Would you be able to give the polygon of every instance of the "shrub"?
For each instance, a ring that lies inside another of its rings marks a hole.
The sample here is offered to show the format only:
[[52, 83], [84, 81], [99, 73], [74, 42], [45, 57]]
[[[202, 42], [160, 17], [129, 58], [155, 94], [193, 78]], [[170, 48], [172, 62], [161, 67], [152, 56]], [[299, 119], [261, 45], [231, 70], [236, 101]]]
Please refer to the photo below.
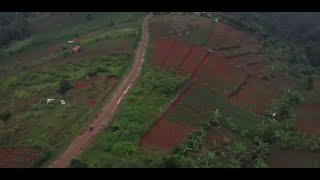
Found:
[[32, 146], [32, 147], [40, 150], [40, 154], [38, 156], [32, 163], [32, 167], [40, 167], [51, 155], [51, 150], [49, 146], [45, 143], [40, 143], [42, 144], [36, 144]]
[[315, 134], [317, 135], [313, 135], [310, 139], [309, 142], [310, 140], [308, 148], [309, 149], [314, 152], [319, 152], [320, 150], [320, 134]]
[[58, 92], [62, 94], [64, 94], [70, 89], [73, 87], [71, 83], [66, 79], [64, 79], [60, 81]]
[[70, 163], [70, 168], [88, 168], [88, 163], [87, 165], [86, 161], [78, 159], [72, 159]]
[[12, 114], [10, 114], [12, 113], [8, 111], [6, 112], [0, 113], [0, 120], [1, 120], [6, 123], [7, 123], [9, 119], [10, 119]]
[[111, 152], [112, 152], [119, 155], [130, 155], [136, 152], [137, 150], [137, 148], [132, 142], [128, 141], [120, 141], [115, 144], [114, 145], [111, 150]]
[[92, 77], [96, 76], [98, 73], [96, 70], [90, 70], [87, 74], [87, 76]]

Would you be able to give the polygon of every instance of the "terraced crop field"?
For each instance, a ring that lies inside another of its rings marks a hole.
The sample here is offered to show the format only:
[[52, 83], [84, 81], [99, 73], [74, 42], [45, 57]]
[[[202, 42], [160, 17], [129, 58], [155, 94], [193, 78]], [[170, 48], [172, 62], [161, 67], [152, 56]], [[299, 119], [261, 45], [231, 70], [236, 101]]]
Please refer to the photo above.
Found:
[[1, 158], [0, 164], [0, 168], [26, 168], [30, 167], [33, 161], [37, 157], [39, 153], [38, 150], [30, 148], [22, 147], [18, 147], [20, 148], [4, 148], [0, 149], [0, 160]]

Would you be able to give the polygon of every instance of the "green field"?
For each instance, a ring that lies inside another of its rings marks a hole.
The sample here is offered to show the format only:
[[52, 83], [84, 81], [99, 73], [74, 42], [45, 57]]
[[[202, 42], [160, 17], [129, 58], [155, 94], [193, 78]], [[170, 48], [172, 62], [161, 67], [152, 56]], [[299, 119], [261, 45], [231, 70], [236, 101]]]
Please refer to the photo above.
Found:
[[92, 145], [78, 157], [83, 160], [91, 167], [163, 167], [163, 157], [148, 151], [139, 149], [139, 139], [149, 130], [160, 114], [160, 109], [174, 97], [177, 88], [184, 80], [184, 78], [167, 73], [152, 67], [146, 62], [138, 79], [137, 83], [121, 103], [117, 112], [111, 123]]
[[[96, 115], [106, 100], [113, 92], [130, 66], [135, 56], [135, 49], [140, 38], [140, 24], [144, 13], [92, 13], [93, 20], [86, 22], [84, 15], [89, 13], [75, 13], [71, 16], [66, 17], [57, 23], [44, 25], [30, 38], [16, 43], [2, 51], [3, 53], [0, 62], [7, 57], [13, 61], [19, 57], [25, 57], [34, 62], [27, 64], [23, 62], [14, 65], [1, 67], [0, 92], [0, 117], [10, 117], [0, 122], [0, 148], [28, 146], [42, 149], [42, 154], [36, 160], [32, 166], [45, 167], [68, 147], [71, 143]], [[36, 48], [40, 46], [48, 47], [74, 37], [73, 32], [80, 33], [82, 49], [78, 54], [74, 54], [69, 50], [73, 46], [61, 44], [59, 50], [41, 54]], [[61, 84], [66, 81], [71, 86], [63, 93]], [[55, 99], [48, 104], [47, 99]], [[61, 104], [61, 100], [65, 100], [65, 104]], [[105, 29], [112, 26], [113, 27], [105, 31]], [[109, 25], [112, 18], [113, 24]], [[111, 48], [121, 49], [116, 51]], [[132, 23], [133, 18], [136, 22]]]

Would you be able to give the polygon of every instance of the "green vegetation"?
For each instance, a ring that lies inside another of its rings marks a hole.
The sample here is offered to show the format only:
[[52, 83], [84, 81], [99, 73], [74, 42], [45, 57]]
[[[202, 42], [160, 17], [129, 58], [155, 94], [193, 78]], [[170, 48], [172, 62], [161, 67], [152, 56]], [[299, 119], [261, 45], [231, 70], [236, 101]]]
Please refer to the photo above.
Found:
[[[0, 99], [9, 105], [1, 108], [1, 112], [6, 112], [10, 110], [11, 116], [9, 126], [0, 125], [0, 146], [6, 146], [13, 143], [18, 146], [22, 146], [46, 143], [51, 152], [49, 157], [46, 150], [40, 159], [35, 162], [34, 166], [40, 166], [57, 156], [82, 130], [85, 126], [96, 114], [105, 100], [112, 91], [105, 92], [112, 81], [105, 81], [106, 76], [111, 76], [121, 78], [132, 62], [132, 54], [110, 54], [102, 57], [96, 58], [81, 59], [63, 64], [49, 64], [41, 69], [35, 68], [21, 72], [13, 76], [0, 80]], [[88, 80], [86, 83], [88, 87], [84, 86], [82, 89], [70, 88], [79, 80]], [[98, 104], [93, 107], [88, 107], [85, 100], [98, 98]], [[89, 77], [87, 72], [93, 68], [97, 72], [95, 80]], [[1, 119], [5, 121], [10, 117], [4, 113]], [[47, 98], [51, 98], [55, 100], [47, 104]], [[63, 106], [59, 100], [63, 100], [67, 103]], [[60, 93], [57, 92], [58, 88]]]
[[8, 45], [12, 42], [14, 41], [21, 40], [27, 37], [31, 34], [30, 26], [27, 20], [28, 14], [29, 13], [17, 14], [15, 13], [17, 12], [1, 12], [0, 15], [0, 48], [2, 48]]
[[71, 83], [66, 79], [64, 79], [60, 81], [59, 86], [58, 92], [62, 94], [64, 94], [70, 89], [73, 87]]
[[102, 27], [111, 27], [111, 16], [113, 24], [115, 24], [121, 28], [121, 25], [130, 22], [137, 22], [141, 21], [145, 13], [139, 12], [126, 13], [116, 12], [105, 13], [99, 12], [94, 12], [90, 13], [93, 18], [89, 21], [86, 20], [87, 14], [89, 13], [79, 12], [77, 13], [73, 13], [72, 16], [67, 16], [58, 23], [54, 25], [46, 26], [42, 28], [36, 33], [32, 34], [32, 36], [26, 40], [17, 42], [8, 48], [3, 50], [3, 55], [13, 55], [28, 49], [35, 48], [40, 46], [46, 45], [54, 41], [65, 41], [68, 37], [68, 39], [73, 38], [76, 34], [81, 35], [87, 32], [93, 31], [98, 29]]
[[[247, 132], [249, 136], [254, 137], [259, 134], [264, 133], [260, 130], [263, 123], [267, 124], [267, 119], [261, 116], [254, 115], [249, 112], [236, 107], [229, 103], [227, 99], [221, 97], [214, 92], [212, 92], [206, 88], [196, 88], [190, 93], [191, 94], [182, 101], [188, 107], [196, 111], [195, 107], [200, 108], [207, 107], [198, 103], [201, 100], [202, 103], [210, 105], [208, 107], [209, 112], [213, 111], [215, 108], [219, 108], [222, 112], [230, 116], [232, 119], [225, 122], [221, 122], [227, 125], [233, 127], [231, 128], [236, 128]], [[194, 106], [191, 104], [195, 104]]]
[[146, 48], [147, 60], [143, 66], [141, 73], [133, 89], [129, 91], [126, 97], [121, 103], [118, 111], [106, 130], [101, 134], [93, 144], [89, 146], [88, 150], [81, 154], [79, 158], [86, 161], [90, 167], [164, 167], [163, 156], [155, 154], [139, 148], [138, 145], [140, 138], [149, 130], [160, 114], [160, 109], [173, 98], [180, 86], [179, 85], [184, 82], [185, 78], [164, 72], [157, 68], [153, 68], [147, 63], [150, 56], [150, 46]]
[[88, 168], [88, 166], [85, 161], [77, 159], [72, 159], [74, 160], [71, 160], [70, 164], [70, 168]]
[[119, 40], [123, 39], [127, 39], [129, 38], [139, 36], [135, 39], [138, 40], [140, 39], [139, 33], [139, 29], [137, 28], [129, 28], [127, 29], [123, 29], [112, 31], [105, 33], [99, 34], [99, 35], [88, 38], [81, 41], [81, 45], [85, 47], [100, 41], [102, 40], [111, 39], [115, 39]]
[[243, 132], [236, 129], [232, 129], [233, 133], [232, 142], [228, 137], [224, 136], [224, 142], [220, 142], [208, 140], [208, 136], [215, 131], [222, 129], [227, 130], [220, 125], [226, 124], [222, 122], [228, 121], [229, 117], [219, 111], [217, 108], [212, 114], [210, 118], [203, 122], [198, 129], [190, 134], [183, 143], [178, 145], [169, 156], [171, 166], [178, 167], [203, 167], [207, 168], [218, 167], [231, 167], [235, 168], [244, 167], [266, 167], [265, 161], [270, 151], [270, 147], [268, 143], [264, 143], [257, 135], [252, 142]]
[[12, 116], [11, 112], [7, 111], [7, 112], [0, 113], [0, 120], [1, 120], [6, 123], [7, 123], [11, 116]]
[[279, 121], [282, 121], [288, 119], [292, 119], [294, 116], [297, 109], [302, 103], [304, 100], [304, 96], [303, 92], [300, 91], [295, 89], [294, 90], [290, 89], [286, 89], [281, 97], [273, 101], [273, 102], [267, 111], [267, 116], [268, 114], [271, 118], [273, 115], [273, 113], [276, 113], [273, 118]]

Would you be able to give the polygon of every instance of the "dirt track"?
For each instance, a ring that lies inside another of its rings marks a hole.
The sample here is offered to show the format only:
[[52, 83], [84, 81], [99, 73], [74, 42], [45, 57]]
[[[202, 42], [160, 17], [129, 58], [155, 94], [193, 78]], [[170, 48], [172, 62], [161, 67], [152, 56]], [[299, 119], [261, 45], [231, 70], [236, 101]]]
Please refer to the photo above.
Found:
[[107, 126], [111, 120], [116, 110], [116, 108], [137, 78], [140, 72], [143, 63], [145, 51], [146, 44], [148, 39], [148, 22], [151, 15], [147, 15], [144, 20], [142, 27], [143, 32], [141, 38], [141, 39], [134, 62], [129, 73], [123, 81], [118, 87], [110, 99], [108, 100], [103, 108], [89, 126], [90, 126], [94, 129], [92, 131], [88, 131], [89, 127], [84, 130], [59, 158], [54, 161], [48, 168], [62, 168], [67, 167], [72, 159], [79, 155], [82, 150], [88, 145], [93, 142], [99, 132], [103, 130]]

